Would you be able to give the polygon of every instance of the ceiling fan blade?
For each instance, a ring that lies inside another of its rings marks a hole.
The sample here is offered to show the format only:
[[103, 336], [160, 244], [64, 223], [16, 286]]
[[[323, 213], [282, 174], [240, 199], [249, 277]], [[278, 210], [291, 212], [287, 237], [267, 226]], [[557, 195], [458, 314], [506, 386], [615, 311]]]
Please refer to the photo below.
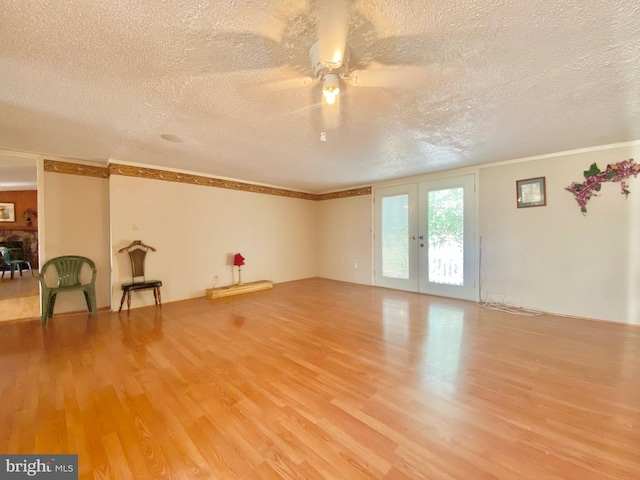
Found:
[[377, 40], [374, 44], [374, 50], [376, 53], [374, 60], [379, 63], [386, 65], [428, 65], [432, 63], [443, 61], [449, 54], [450, 46], [441, 38], [426, 36], [402, 36], [388, 37]]
[[318, 15], [317, 22], [320, 59], [322, 63], [331, 68], [339, 68], [343, 62], [346, 45], [348, 30], [349, 12], [347, 0], [317, 0]]
[[[249, 32], [231, 32], [205, 33], [197, 32], [190, 40], [185, 58], [186, 64], [193, 73], [220, 72], [233, 72], [247, 70], [256, 70], [279, 67], [287, 63], [287, 51], [277, 42], [267, 37]], [[238, 55], [238, 46], [243, 51], [250, 51], [253, 55]]]
[[340, 106], [340, 98], [338, 97], [333, 104], [328, 104], [324, 98], [322, 101], [322, 114], [323, 130], [326, 131], [333, 130], [337, 129], [340, 125], [341, 121]]
[[416, 88], [424, 85], [427, 80], [427, 73], [424, 69], [414, 68], [402, 68], [393, 70], [354, 70], [349, 75], [343, 78], [351, 85], [358, 87], [406, 88]]
[[309, 87], [316, 81], [311, 76], [301, 76], [303, 77], [284, 78], [286, 79], [265, 82], [254, 85], [251, 86], [251, 89], [257, 89], [261, 91], [269, 92], [286, 90]]

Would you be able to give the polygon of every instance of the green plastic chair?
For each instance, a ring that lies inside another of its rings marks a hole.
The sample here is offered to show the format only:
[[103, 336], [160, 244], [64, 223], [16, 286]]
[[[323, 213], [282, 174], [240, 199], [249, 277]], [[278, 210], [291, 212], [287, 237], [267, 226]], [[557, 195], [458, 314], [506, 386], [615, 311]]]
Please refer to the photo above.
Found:
[[[80, 256], [62, 256], [48, 260], [43, 266], [40, 272], [39, 277], [42, 293], [42, 313], [41, 322], [44, 327], [48, 318], [52, 318], [57, 293], [79, 290], [83, 291], [88, 310], [95, 319], [97, 315], [95, 284], [97, 272], [94, 262], [88, 258]], [[84, 265], [88, 266], [92, 272], [91, 280], [86, 283], [82, 283], [81, 274]], [[56, 286], [49, 286], [47, 282], [52, 280], [53, 273], [49, 273], [47, 280], [47, 272], [53, 266], [58, 277], [55, 280]]]
[[15, 261], [11, 260], [10, 253], [9, 249], [3, 246], [0, 246], [0, 270], [3, 272], [0, 279], [4, 279], [5, 271], [9, 271], [12, 280], [14, 277], [14, 272], [17, 267]]
[[0, 246], [0, 270], [2, 270], [2, 275], [1, 279], [3, 279], [5, 271], [10, 270], [11, 279], [15, 278], [14, 277], [14, 273], [19, 270], [21, 277], [22, 275], [22, 264], [28, 264], [28, 267], [31, 272], [33, 277], [33, 273], [29, 262], [25, 262], [24, 260], [12, 258], [12, 249], [8, 248], [9, 247]]

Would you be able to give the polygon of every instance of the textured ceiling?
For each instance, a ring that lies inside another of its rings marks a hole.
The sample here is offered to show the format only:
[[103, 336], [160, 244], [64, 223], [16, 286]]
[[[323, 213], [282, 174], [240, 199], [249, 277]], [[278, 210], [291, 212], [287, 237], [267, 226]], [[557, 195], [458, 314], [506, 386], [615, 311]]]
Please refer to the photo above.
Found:
[[316, 38], [316, 2], [301, 0], [143, 0], [132, 2], [125, 0], [0, 0], [0, 148], [95, 161], [119, 160], [236, 178], [318, 193], [408, 175], [624, 141], [640, 139], [640, 3], [636, 0], [500, 0], [484, 1], [366, 0], [351, 2], [348, 39], [354, 69], [392, 70], [404, 80], [395, 88], [340, 87], [341, 125], [322, 142], [323, 120], [319, 85], [287, 89], [266, 88], [274, 82], [311, 74], [307, 51]]
[[33, 190], [37, 189], [37, 165], [35, 160], [11, 156], [0, 155], [0, 191]]

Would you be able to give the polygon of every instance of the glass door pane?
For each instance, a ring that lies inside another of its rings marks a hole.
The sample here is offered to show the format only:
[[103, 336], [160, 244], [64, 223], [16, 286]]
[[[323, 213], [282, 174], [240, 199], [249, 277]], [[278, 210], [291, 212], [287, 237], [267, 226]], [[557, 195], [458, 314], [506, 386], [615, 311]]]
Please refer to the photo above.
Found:
[[470, 300], [476, 300], [476, 277], [475, 200], [475, 176], [468, 175], [420, 183], [419, 189], [420, 208], [419, 221], [420, 245], [419, 249], [420, 279], [420, 292]]
[[428, 256], [428, 277], [430, 282], [452, 285], [464, 285], [464, 189], [460, 187], [441, 190], [432, 190], [428, 192], [428, 236], [427, 240]]
[[381, 240], [382, 252], [382, 275], [390, 278], [409, 279], [409, 201], [408, 194], [402, 194], [393, 196], [383, 197], [381, 206], [382, 212], [382, 228], [381, 232], [382, 236]]
[[417, 184], [389, 187], [376, 190], [374, 195], [375, 209], [375, 230], [374, 237], [375, 265], [374, 279], [376, 285], [392, 288], [413, 291], [418, 291], [419, 275], [417, 244]]

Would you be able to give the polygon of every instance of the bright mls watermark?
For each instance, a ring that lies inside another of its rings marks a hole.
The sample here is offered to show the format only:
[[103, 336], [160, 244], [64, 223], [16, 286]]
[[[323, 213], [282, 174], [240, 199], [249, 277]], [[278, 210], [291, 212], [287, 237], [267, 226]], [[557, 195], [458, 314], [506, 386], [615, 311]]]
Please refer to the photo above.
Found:
[[36, 479], [59, 480], [78, 480], [78, 454], [30, 454], [26, 455], [14, 454], [0, 454], [0, 480]]

